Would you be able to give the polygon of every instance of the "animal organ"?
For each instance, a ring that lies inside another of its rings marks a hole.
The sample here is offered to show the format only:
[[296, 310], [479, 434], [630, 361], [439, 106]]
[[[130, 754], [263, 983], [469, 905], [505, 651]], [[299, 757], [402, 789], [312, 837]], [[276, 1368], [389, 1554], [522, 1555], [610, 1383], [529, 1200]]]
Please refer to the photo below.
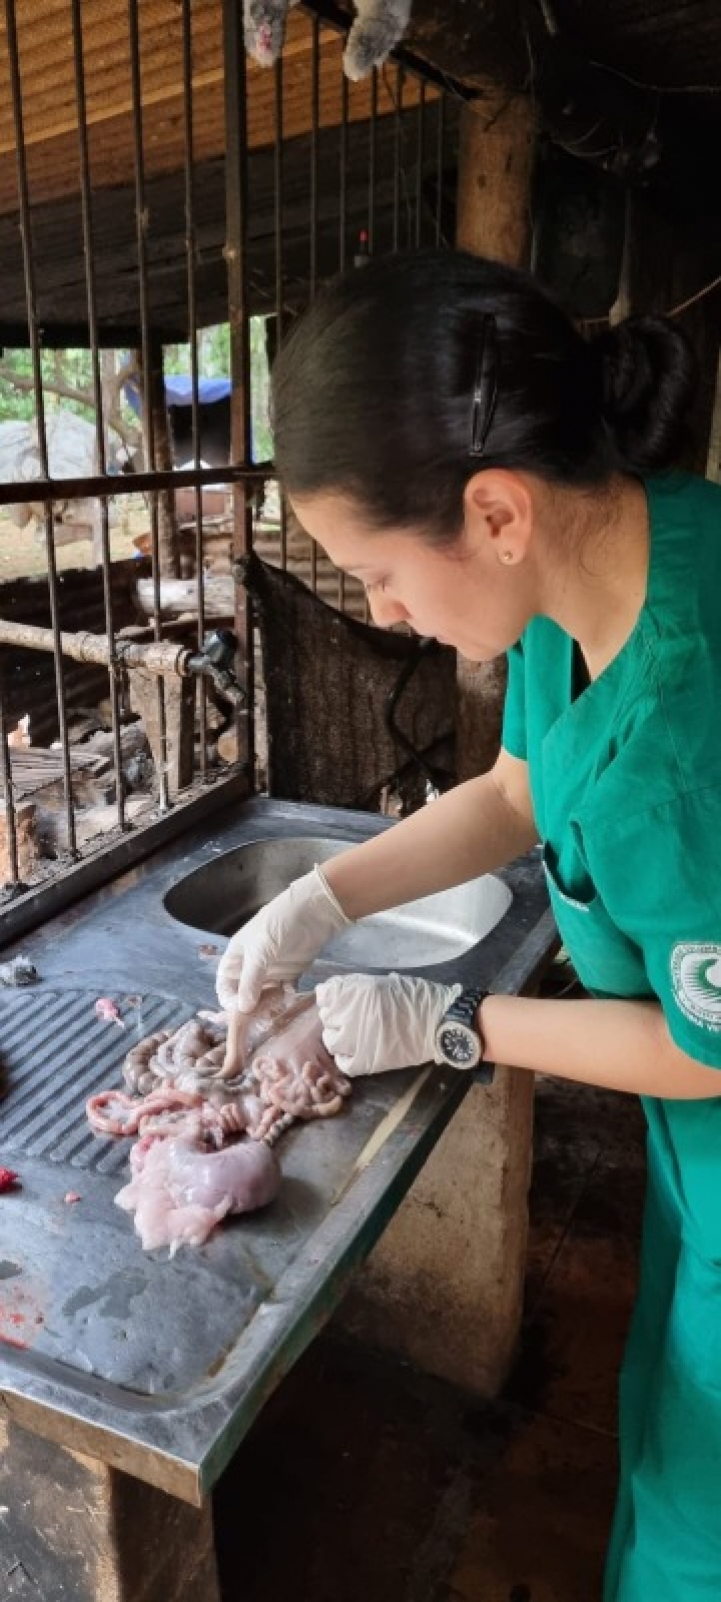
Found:
[[278, 1193], [282, 1174], [274, 1153], [258, 1142], [246, 1141], [210, 1153], [201, 1140], [182, 1138], [165, 1139], [146, 1134], [131, 1150], [131, 1181], [115, 1196], [117, 1206], [134, 1213], [134, 1220], [144, 1251], [169, 1245], [171, 1258], [181, 1244], [202, 1246], [214, 1228], [227, 1214], [251, 1211], [267, 1205]]
[[[376, 67], [380, 66], [404, 34], [410, 16], [412, 0], [355, 0], [356, 17], [350, 30], [343, 59], [344, 71], [349, 78], [356, 81], [366, 76]], [[282, 50], [288, 11], [298, 0], [244, 0], [244, 29], [246, 48], [261, 66], [272, 66]]]
[[230, 1139], [252, 1129], [259, 1121], [265, 1109], [259, 1097], [246, 1093], [217, 1105], [201, 1095], [169, 1088], [155, 1090], [142, 1098], [134, 1098], [121, 1091], [105, 1091], [91, 1097], [86, 1106], [88, 1121], [96, 1134], [123, 1137], [148, 1134], [181, 1136], [202, 1140], [208, 1148], [220, 1148]]
[[94, 1009], [96, 1015], [101, 1021], [108, 1022], [115, 1022], [120, 1028], [125, 1028], [125, 1024], [120, 1017], [119, 1010], [116, 1002], [112, 998], [102, 997], [96, 1000]]
[[[149, 1099], [157, 1096], [163, 1088], [209, 1100], [225, 1117], [228, 1126], [233, 1108], [239, 1125], [257, 1139], [266, 1139], [282, 1119], [324, 1117], [336, 1114], [351, 1091], [349, 1080], [339, 1072], [322, 1042], [321, 1025], [313, 996], [299, 996], [290, 986], [266, 989], [255, 1012], [243, 1017], [236, 1044], [239, 1055], [230, 1080], [223, 1071], [227, 1025], [224, 1014], [201, 1013], [174, 1032], [160, 1031], [133, 1047], [125, 1059], [124, 1076], [129, 1089]], [[116, 1118], [125, 1124], [132, 1102], [122, 1109], [118, 1093], [107, 1093]], [[104, 1114], [105, 1101], [93, 1097], [88, 1109], [91, 1124]], [[163, 1102], [147, 1101], [147, 1109], [162, 1118]], [[137, 1110], [141, 1122], [147, 1115]]]
[[[169, 1081], [178, 1088], [206, 1092], [212, 1079], [228, 1080], [229, 1076], [223, 1071], [227, 1036], [226, 1014], [203, 1011], [174, 1031], [159, 1031], [140, 1042], [128, 1052], [124, 1066], [124, 1078], [129, 1090], [145, 1095], [160, 1084]], [[278, 986], [267, 989], [254, 1012], [242, 1018], [236, 1041], [238, 1056], [230, 1077], [234, 1083], [242, 1074], [256, 1048], [299, 1010], [307, 1008], [312, 1002], [312, 997], [299, 997], [290, 986]]]
[[[320, 1020], [313, 996], [300, 996], [289, 986], [266, 989], [254, 1014], [243, 1017], [236, 1041], [237, 1058], [229, 1080], [224, 1071], [228, 1022], [224, 1014], [201, 1013], [174, 1031], [158, 1031], [129, 1050], [123, 1067], [127, 1090], [102, 1091], [89, 1099], [86, 1113], [96, 1134], [139, 1138], [130, 1155], [132, 1179], [115, 1200], [133, 1214], [145, 1250], [158, 1245], [202, 1244], [222, 1216], [264, 1205], [277, 1191], [281, 1175], [276, 1160], [270, 1169], [262, 1158], [256, 1165], [246, 1153], [268, 1150], [296, 1119], [328, 1118], [339, 1112], [352, 1087], [323, 1046]], [[227, 1168], [214, 1160], [226, 1156], [231, 1159]]]

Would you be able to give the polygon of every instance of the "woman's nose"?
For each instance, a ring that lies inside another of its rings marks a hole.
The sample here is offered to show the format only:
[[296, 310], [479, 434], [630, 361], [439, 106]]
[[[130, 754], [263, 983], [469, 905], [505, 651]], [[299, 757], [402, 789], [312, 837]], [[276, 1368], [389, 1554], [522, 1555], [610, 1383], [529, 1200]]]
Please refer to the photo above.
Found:
[[378, 591], [368, 595], [369, 605], [372, 618], [377, 626], [387, 628], [396, 623], [408, 621], [409, 615], [402, 603], [383, 592]]

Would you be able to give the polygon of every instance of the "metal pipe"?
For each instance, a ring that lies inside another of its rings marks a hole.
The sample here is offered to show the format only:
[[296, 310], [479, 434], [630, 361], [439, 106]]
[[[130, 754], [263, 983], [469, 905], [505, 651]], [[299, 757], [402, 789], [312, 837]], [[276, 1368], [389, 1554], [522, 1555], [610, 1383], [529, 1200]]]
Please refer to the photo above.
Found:
[[[184, 131], [185, 202], [187, 291], [191, 380], [191, 418], [193, 465], [197, 472], [201, 461], [199, 410], [199, 375], [197, 322], [196, 263], [197, 240], [195, 217], [192, 15], [192, 0], [182, 0], [182, 51]], [[202, 488], [195, 482], [195, 559], [198, 602], [198, 650], [202, 649], [205, 633], [205, 603], [203, 549]], [[197, 688], [200, 744], [200, 768], [202, 780], [207, 780], [207, 701], [205, 680], [200, 679]]]
[[[129, 494], [140, 494], [162, 489], [175, 490], [182, 487], [217, 483], [219, 470], [217, 466], [196, 471], [189, 469], [102, 476], [95, 475], [73, 478], [48, 478], [0, 483], [0, 504], [26, 503]], [[222, 473], [224, 480], [241, 483], [258, 483], [274, 476], [275, 469], [271, 462], [223, 467]]]
[[349, 90], [348, 79], [342, 73], [341, 82], [341, 116], [339, 146], [339, 271], [344, 271], [347, 264], [347, 178]]
[[[274, 103], [274, 233], [275, 271], [275, 351], [279, 350], [283, 338], [284, 308], [283, 225], [283, 184], [284, 180], [283, 155], [284, 93], [282, 53], [275, 62]], [[287, 510], [284, 497], [279, 485], [280, 553], [281, 570], [286, 571], [288, 563], [288, 541]]]
[[318, 17], [314, 14], [311, 20], [311, 111], [309, 197], [309, 237], [310, 241], [309, 284], [310, 299], [315, 296], [317, 285], [318, 227], [318, 148], [320, 79], [319, 72], [320, 50], [320, 26]]
[[[31, 350], [37, 432], [41, 471], [45, 480], [49, 480], [49, 472], [36, 289], [30, 218], [30, 204], [15, 0], [5, 0], [6, 23], [16, 154], [21, 236], [25, 281], [28, 330]], [[49, 600], [53, 635], [56, 645], [54, 661], [59, 730], [62, 756], [63, 786], [66, 813], [68, 850], [74, 858], [77, 854], [77, 847], [70, 764], [64, 677], [59, 642], [60, 625], [52, 507], [47, 499], [44, 504], [45, 541], [48, 572]]]
[[436, 180], [435, 245], [440, 246], [443, 240], [442, 223], [444, 176], [445, 132], [445, 95], [441, 93], [436, 104], [437, 113]]
[[394, 253], [400, 249], [400, 216], [402, 161], [402, 124], [404, 77], [403, 67], [398, 65], [396, 75], [396, 89], [393, 134], [393, 216], [392, 247]]
[[[241, 0], [223, 0], [223, 37], [225, 93], [226, 259], [228, 278], [228, 315], [230, 331], [231, 404], [231, 457], [247, 466], [252, 460], [249, 321], [250, 317], [247, 278], [248, 174], [246, 54], [244, 44]], [[238, 585], [235, 626], [244, 663], [248, 698], [244, 726], [238, 719], [237, 730], [241, 756], [246, 760], [252, 776], [255, 768], [254, 735], [254, 634], [250, 596]], [[235, 560], [251, 554], [253, 547], [252, 504], [242, 485], [236, 482], [234, 497], [235, 512], [231, 554]]]
[[[138, 259], [143, 391], [144, 435], [149, 468], [152, 474], [155, 467], [155, 438], [151, 375], [151, 343], [147, 275], [147, 240], [148, 212], [146, 204], [138, 0], [128, 0], [135, 193], [136, 237]], [[160, 809], [167, 810], [170, 805], [167, 770], [168, 756], [166, 710], [162, 682], [159, 678], [157, 688], [157, 702], [160, 755], [158, 778]], [[161, 638], [159, 528], [157, 494], [151, 491], [151, 541], [154, 608], [153, 624], [156, 640]]]
[[[318, 169], [320, 76], [319, 72], [320, 52], [320, 25], [318, 17], [314, 14], [311, 20], [312, 57], [311, 62], [311, 118], [310, 163], [309, 224], [310, 240], [309, 292], [311, 301], [317, 292], [318, 266]], [[317, 557], [317, 546], [315, 541], [311, 541], [310, 556], [310, 586], [313, 594], [317, 594], [318, 582]]]
[[368, 232], [368, 253], [373, 254], [375, 234], [376, 164], [378, 102], [378, 72], [374, 67], [371, 79], [371, 103], [369, 129], [367, 234]]
[[[97, 467], [101, 475], [107, 474], [103, 397], [99, 356], [97, 300], [92, 231], [92, 212], [81, 0], [71, 0], [72, 24], [78, 128], [82, 226], [93, 390], [95, 410]], [[112, 598], [108, 503], [106, 498], [101, 498], [100, 506], [101, 559], [106, 632], [111, 644], [109, 663], [109, 689], [116, 783], [116, 800], [119, 829], [123, 830], [126, 826], [118, 682], [115, 668], [113, 603]]]
[[12, 886], [20, 888], [16, 814], [13, 786], [11, 763], [8, 745], [3, 678], [0, 670], [0, 782], [5, 805], [5, 825], [10, 881]]
[[[209, 676], [221, 693], [238, 705], [245, 704], [246, 694], [226, 665], [231, 659], [236, 644], [234, 636], [219, 630], [207, 639], [198, 651], [171, 640], [140, 641], [116, 635], [114, 639], [86, 631], [63, 631], [60, 636], [60, 648], [65, 655], [80, 663], [102, 666], [114, 661], [121, 670], [137, 670], [162, 677]], [[53, 631], [40, 626], [0, 619], [0, 644], [50, 653], [55, 647]]]
[[417, 248], [422, 244], [423, 196], [423, 184], [425, 157], [425, 122], [426, 100], [426, 83], [422, 81], [420, 87], [419, 98], [417, 106], [417, 135], [414, 242]]
[[281, 345], [284, 311], [283, 238], [283, 192], [284, 170], [283, 157], [284, 111], [283, 62], [282, 54], [276, 61], [274, 69], [274, 192], [273, 196], [274, 214], [275, 293], [276, 349]]
[[[181, 646], [175, 641], [156, 640], [142, 642], [117, 636], [114, 641], [108, 636], [85, 631], [61, 631], [58, 644], [63, 654], [79, 662], [97, 665], [108, 665], [115, 654], [119, 665], [123, 668], [140, 667], [160, 675], [177, 673], [177, 661], [188, 648]], [[0, 619], [0, 645], [49, 652], [53, 651], [55, 638], [53, 629], [7, 619]]]

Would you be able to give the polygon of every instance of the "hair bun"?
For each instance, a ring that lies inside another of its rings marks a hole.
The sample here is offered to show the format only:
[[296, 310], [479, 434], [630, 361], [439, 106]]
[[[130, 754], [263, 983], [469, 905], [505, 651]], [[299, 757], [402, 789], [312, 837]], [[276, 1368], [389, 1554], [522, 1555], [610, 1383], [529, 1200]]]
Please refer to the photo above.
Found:
[[689, 342], [680, 328], [668, 319], [652, 316], [634, 316], [624, 320], [595, 338], [592, 343], [594, 354], [599, 360], [602, 379], [602, 412], [615, 441], [623, 466], [640, 471], [660, 470], [673, 464], [683, 442], [687, 417], [695, 387], [695, 359]]

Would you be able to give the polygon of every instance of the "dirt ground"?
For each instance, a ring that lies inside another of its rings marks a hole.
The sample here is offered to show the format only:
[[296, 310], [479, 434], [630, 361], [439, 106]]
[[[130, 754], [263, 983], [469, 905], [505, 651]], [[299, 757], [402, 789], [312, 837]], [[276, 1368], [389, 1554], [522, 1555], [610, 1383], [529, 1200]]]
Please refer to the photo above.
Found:
[[[34, 519], [23, 528], [19, 528], [9, 516], [0, 513], [0, 583], [24, 576], [40, 576], [47, 572], [44, 527]], [[110, 532], [111, 558], [116, 561], [137, 555], [133, 541], [149, 529], [149, 516], [139, 496], [123, 496], [117, 501], [117, 520]], [[56, 542], [56, 558], [58, 571], [94, 566], [91, 540], [86, 537], [66, 543], [67, 535], [72, 531], [60, 525]]]

